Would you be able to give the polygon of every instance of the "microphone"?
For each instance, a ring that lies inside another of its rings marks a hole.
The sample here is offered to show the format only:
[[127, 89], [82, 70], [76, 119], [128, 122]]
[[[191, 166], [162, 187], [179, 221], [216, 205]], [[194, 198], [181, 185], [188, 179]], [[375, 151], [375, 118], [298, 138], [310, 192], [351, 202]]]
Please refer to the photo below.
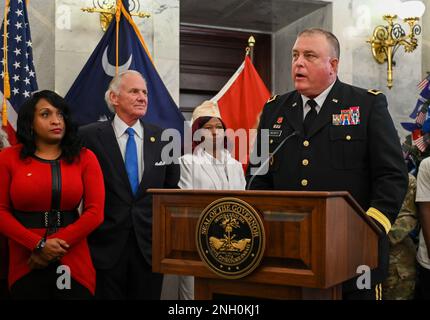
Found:
[[250, 190], [250, 188], [252, 184], [253, 181], [258, 174], [267, 164], [273, 157], [283, 145], [284, 143], [292, 137], [298, 135], [300, 132], [296, 130], [297, 131], [295, 131], [283, 139], [280, 144], [276, 147], [272, 154], [265, 160], [257, 171], [250, 179], [245, 189], [246, 190]]

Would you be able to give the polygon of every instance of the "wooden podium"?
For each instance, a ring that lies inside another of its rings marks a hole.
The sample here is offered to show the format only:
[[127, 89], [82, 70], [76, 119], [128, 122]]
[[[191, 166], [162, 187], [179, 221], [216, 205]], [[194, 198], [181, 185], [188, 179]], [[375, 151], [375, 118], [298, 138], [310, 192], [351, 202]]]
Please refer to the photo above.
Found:
[[[347, 192], [239, 191], [185, 190], [150, 189], [153, 196], [153, 271], [168, 274], [194, 275], [195, 279], [195, 299], [212, 299], [218, 295], [226, 295], [272, 299], [342, 299], [342, 282], [357, 276], [357, 266], [366, 265], [372, 269], [377, 266], [378, 256], [378, 237], [381, 231]], [[249, 276], [235, 280], [225, 279], [212, 272], [201, 259], [197, 251], [195, 236], [197, 222], [202, 210], [214, 201], [224, 197], [234, 197], [246, 202], [256, 209], [263, 221], [266, 237], [266, 248], [260, 264]]]

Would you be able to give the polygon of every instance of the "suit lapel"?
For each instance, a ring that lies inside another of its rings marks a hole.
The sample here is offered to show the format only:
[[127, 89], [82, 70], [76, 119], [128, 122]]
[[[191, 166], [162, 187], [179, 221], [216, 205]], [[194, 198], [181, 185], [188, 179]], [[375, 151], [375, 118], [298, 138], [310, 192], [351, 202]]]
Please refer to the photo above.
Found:
[[342, 96], [341, 91], [341, 82], [337, 79], [336, 82], [329, 93], [326, 99], [309, 131], [308, 137], [310, 138], [314, 135], [327, 124], [332, 122], [333, 117], [332, 116], [333, 114], [340, 113], [338, 111], [341, 105], [340, 100]]
[[122, 180], [129, 190], [131, 194], [131, 189], [128, 177], [125, 166], [118, 143], [111, 122], [107, 121], [105, 126], [101, 127], [98, 133], [98, 138], [100, 139], [100, 143], [104, 146], [104, 150], [105, 150], [107, 154], [107, 158], [111, 160], [113, 164], [114, 168], [116, 168], [121, 180]]
[[[220, 182], [212, 164], [202, 163], [201, 166], [202, 170], [206, 172], [209, 177], [212, 181], [215, 186], [215, 189], [219, 190], [221, 187]], [[204, 162], [207, 162], [206, 158], [205, 160], [204, 158]]]
[[199, 147], [198, 154], [198, 162], [200, 163], [195, 163], [194, 166], [198, 165], [202, 168], [200, 169], [205, 172], [209, 178], [213, 183], [215, 187], [215, 189], [221, 189], [221, 185], [218, 176], [215, 171], [213, 164], [208, 163], [208, 159], [205, 155], [205, 153], [202, 148], [201, 150]]
[[146, 126], [142, 120], [141, 122], [144, 129], [143, 146], [143, 150], [144, 168], [143, 173], [138, 192], [139, 194], [143, 190], [145, 190], [149, 184], [148, 183], [151, 179], [152, 170], [151, 169], [153, 165], [157, 162], [160, 155], [161, 150], [158, 150], [157, 146], [161, 142], [157, 141], [155, 132]]

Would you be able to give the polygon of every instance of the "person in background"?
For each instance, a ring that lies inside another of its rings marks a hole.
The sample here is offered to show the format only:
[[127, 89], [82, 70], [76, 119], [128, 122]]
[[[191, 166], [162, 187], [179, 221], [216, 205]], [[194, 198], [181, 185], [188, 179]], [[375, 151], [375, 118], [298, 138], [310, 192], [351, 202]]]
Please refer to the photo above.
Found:
[[417, 208], [415, 202], [417, 184], [416, 179], [413, 175], [409, 174], [409, 181], [408, 190], [399, 214], [388, 235], [390, 243], [389, 264], [388, 276], [383, 285], [383, 295], [385, 300], [410, 300], [414, 298], [416, 271], [416, 252], [417, 248], [410, 235], [411, 232], [416, 228], [418, 223], [417, 212]]
[[419, 236], [419, 242], [417, 256], [417, 276], [415, 294], [415, 298], [421, 300], [430, 300], [430, 250], [429, 252], [430, 245], [430, 156], [420, 162], [417, 178], [416, 203], [418, 207], [418, 216], [421, 226], [421, 230]]
[[[192, 129], [193, 143], [192, 154], [186, 154], [179, 159], [181, 173], [179, 187], [183, 189], [235, 190], [244, 190], [246, 185], [242, 164], [232, 157], [230, 153], [227, 149], [227, 139], [225, 135], [225, 126], [222, 120], [218, 109], [212, 101], [205, 101], [199, 106], [195, 108], [192, 117]], [[194, 299], [194, 277], [190, 276], [179, 276], [179, 299], [188, 300]], [[202, 141], [195, 141], [197, 130], [201, 130], [202, 136]]]
[[[9, 240], [9, 262], [8, 281], [12, 299], [90, 299], [95, 293], [96, 277], [87, 242], [87, 236], [103, 222], [104, 189], [102, 173], [96, 157], [90, 150], [81, 147], [76, 128], [71, 122], [69, 108], [63, 98], [48, 89], [34, 93], [19, 109], [17, 124], [17, 136], [19, 144], [0, 152], [0, 230]], [[77, 209], [81, 202], [83, 210], [80, 216]]]

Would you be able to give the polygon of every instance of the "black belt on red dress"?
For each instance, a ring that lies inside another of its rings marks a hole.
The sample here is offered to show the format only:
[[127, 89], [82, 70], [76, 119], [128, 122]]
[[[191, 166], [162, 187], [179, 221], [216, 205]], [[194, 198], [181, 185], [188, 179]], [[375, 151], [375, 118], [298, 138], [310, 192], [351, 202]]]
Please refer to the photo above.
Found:
[[37, 212], [13, 210], [13, 215], [24, 227], [29, 228], [52, 228], [56, 229], [61, 227], [65, 227], [75, 222], [79, 218], [79, 214], [77, 210], [69, 211], [62, 211], [54, 210]]

